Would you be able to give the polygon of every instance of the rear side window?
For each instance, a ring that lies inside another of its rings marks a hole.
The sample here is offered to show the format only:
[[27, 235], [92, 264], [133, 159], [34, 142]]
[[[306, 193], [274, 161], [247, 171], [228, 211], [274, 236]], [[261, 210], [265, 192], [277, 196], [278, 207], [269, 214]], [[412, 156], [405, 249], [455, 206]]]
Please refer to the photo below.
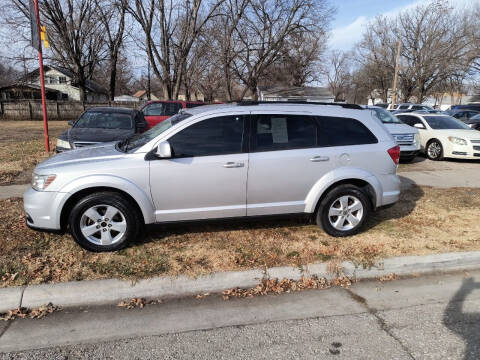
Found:
[[318, 145], [323, 147], [330, 146], [337, 146], [358, 145], [378, 143], [378, 140], [367, 127], [357, 120], [349, 118], [333, 117], [318, 117], [319, 130], [318, 133]]
[[194, 124], [182, 130], [178, 133], [174, 135], [168, 140], [172, 148], [174, 157], [188, 157], [209, 156], [240, 153], [242, 152], [242, 147], [244, 127], [244, 120], [243, 116], [225, 116], [207, 119]]
[[193, 108], [195, 107], [205, 105], [202, 103], [186, 103], [186, 108]]
[[148, 105], [147, 105], [143, 111], [146, 117], [147, 116], [172, 116], [178, 113], [182, 106], [180, 103], [153, 103]]
[[310, 116], [300, 115], [262, 115], [253, 116], [253, 128], [252, 151], [269, 151], [317, 147], [317, 126], [314, 118]]

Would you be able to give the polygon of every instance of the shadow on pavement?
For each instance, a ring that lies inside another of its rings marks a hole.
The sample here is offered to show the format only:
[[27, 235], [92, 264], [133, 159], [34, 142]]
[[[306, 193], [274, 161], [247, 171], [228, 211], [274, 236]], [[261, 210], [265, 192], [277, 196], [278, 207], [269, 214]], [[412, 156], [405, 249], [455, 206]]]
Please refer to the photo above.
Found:
[[462, 337], [465, 342], [465, 353], [464, 360], [475, 360], [480, 359], [480, 312], [465, 312], [463, 309], [466, 298], [474, 289], [480, 289], [480, 282], [475, 282], [473, 278], [469, 278], [464, 280], [460, 288], [450, 300], [444, 313], [443, 319], [443, 323], [449, 330]]
[[413, 212], [417, 205], [417, 203], [424, 195], [424, 191], [413, 181], [402, 176], [399, 176], [401, 180], [401, 193], [399, 201], [391, 206], [384, 208], [379, 208], [367, 222], [364, 231], [366, 231], [388, 220], [402, 218], [407, 216]]

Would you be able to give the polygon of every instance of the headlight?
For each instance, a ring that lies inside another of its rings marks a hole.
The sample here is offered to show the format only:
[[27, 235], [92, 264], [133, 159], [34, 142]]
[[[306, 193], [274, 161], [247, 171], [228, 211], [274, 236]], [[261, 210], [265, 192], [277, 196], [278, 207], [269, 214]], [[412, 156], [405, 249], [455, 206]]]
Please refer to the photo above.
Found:
[[70, 149], [71, 147], [70, 143], [67, 141], [61, 139], [57, 139], [56, 146], [56, 147]]
[[467, 141], [466, 140], [461, 138], [455, 137], [450, 136], [449, 138], [448, 136], [448, 140], [453, 143], [459, 145], [467, 145]]
[[39, 175], [34, 173], [32, 176], [32, 187], [34, 190], [41, 191], [45, 190], [55, 179], [57, 175], [51, 174], [53, 175]]
[[414, 136], [414, 142], [415, 144], [419, 144], [421, 141], [420, 135], [419, 133], [415, 133]]

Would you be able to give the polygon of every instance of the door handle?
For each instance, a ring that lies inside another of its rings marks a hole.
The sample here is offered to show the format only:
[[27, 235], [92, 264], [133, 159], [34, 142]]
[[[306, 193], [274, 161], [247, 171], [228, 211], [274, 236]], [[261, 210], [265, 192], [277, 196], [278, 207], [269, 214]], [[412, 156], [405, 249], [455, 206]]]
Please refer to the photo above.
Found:
[[329, 157], [327, 156], [315, 156], [311, 158], [310, 161], [315, 162], [320, 162], [329, 161]]
[[244, 163], [236, 162], [228, 162], [223, 165], [226, 168], [237, 168], [244, 167]]

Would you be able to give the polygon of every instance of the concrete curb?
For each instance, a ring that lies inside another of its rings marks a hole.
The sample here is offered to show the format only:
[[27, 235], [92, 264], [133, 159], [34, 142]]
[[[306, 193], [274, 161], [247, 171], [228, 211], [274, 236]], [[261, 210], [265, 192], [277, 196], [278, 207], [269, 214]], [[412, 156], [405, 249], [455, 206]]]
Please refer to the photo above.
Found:
[[[0, 313], [21, 306], [30, 308], [39, 306], [50, 302], [61, 307], [68, 307], [116, 304], [123, 300], [136, 297], [153, 298], [182, 297], [205, 293], [217, 293], [227, 289], [236, 287], [247, 288], [257, 285], [262, 278], [287, 278], [297, 280], [304, 276], [315, 276], [331, 279], [335, 276], [328, 271], [326, 264], [311, 264], [301, 267], [280, 267], [270, 268], [265, 271], [259, 270], [254, 270], [235, 272], [224, 272], [192, 278], [182, 276], [174, 278], [168, 277], [160, 277], [142, 280], [135, 283], [127, 281], [113, 279], [71, 282], [0, 289]], [[435, 255], [398, 257], [386, 259], [376, 267], [365, 269], [357, 267], [351, 262], [342, 262], [343, 272], [346, 276], [359, 280], [374, 279], [393, 273], [404, 276], [409, 275], [479, 269], [480, 265], [480, 251], [478, 252], [448, 253]]]

